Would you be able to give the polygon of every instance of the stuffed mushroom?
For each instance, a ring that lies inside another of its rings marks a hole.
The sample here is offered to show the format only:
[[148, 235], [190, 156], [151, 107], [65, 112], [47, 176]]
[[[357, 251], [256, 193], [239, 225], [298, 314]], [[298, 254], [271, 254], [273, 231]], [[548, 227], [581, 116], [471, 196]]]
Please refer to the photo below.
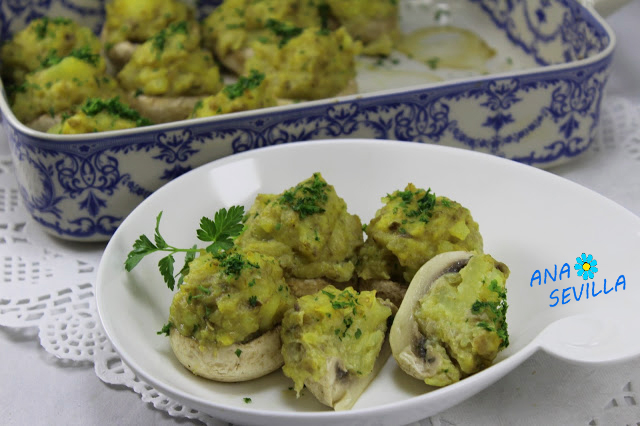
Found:
[[130, 60], [137, 47], [164, 29], [175, 23], [183, 21], [195, 21], [193, 10], [181, 1], [175, 0], [112, 0], [105, 5], [105, 22], [102, 29], [101, 38], [104, 45], [105, 54], [116, 73]]
[[245, 71], [245, 61], [253, 55], [251, 45], [255, 40], [262, 43], [279, 42], [281, 39], [276, 32], [269, 28], [271, 23], [277, 22], [290, 28], [305, 28], [311, 26], [320, 26], [322, 21], [318, 7], [314, 2], [302, 2], [295, 0], [263, 0], [258, 2], [251, 0], [225, 0], [202, 22], [203, 32], [203, 44], [214, 53], [219, 60], [229, 69], [240, 75]]
[[275, 257], [283, 269], [287, 282], [296, 296], [314, 293], [329, 284], [343, 288], [354, 283], [357, 250], [363, 243], [362, 227], [359, 217], [348, 212], [346, 202], [338, 196], [333, 186], [328, 184], [319, 172], [280, 194], [259, 194], [247, 215], [244, 232], [236, 239], [236, 245], [246, 250], [255, 251]]
[[148, 126], [152, 124], [149, 120], [141, 116], [137, 111], [125, 104], [124, 105], [117, 96], [109, 99], [95, 98], [89, 98], [77, 110], [73, 115], [63, 115], [62, 121], [49, 129], [46, 133], [54, 133], [66, 135], [74, 135], [84, 133], [104, 132], [114, 130], [130, 129], [137, 127]]
[[189, 270], [171, 304], [169, 317], [171, 346], [178, 360], [195, 375], [218, 381], [233, 382], [250, 380], [262, 376], [280, 368], [283, 363], [279, 330], [280, 324], [285, 312], [293, 306], [294, 300], [284, 279], [281, 268], [271, 256], [234, 249], [214, 255], [205, 253], [190, 262]]
[[42, 17], [31, 21], [27, 27], [15, 34], [13, 38], [2, 45], [0, 52], [2, 63], [1, 73], [5, 84], [11, 84], [18, 85], [24, 82], [27, 74], [46, 67], [54, 57], [63, 58], [69, 55], [74, 51], [83, 50], [94, 55], [99, 55], [101, 47], [100, 41], [92, 32], [90, 28], [82, 26], [67, 18], [58, 17], [54, 18]]
[[446, 386], [489, 367], [499, 352], [510, 344], [506, 316], [507, 311], [506, 282], [509, 275], [508, 267], [487, 254], [476, 254], [458, 251], [440, 254], [429, 261], [415, 274], [396, 316], [390, 334], [390, 342], [393, 355], [401, 369], [408, 374], [433, 386]]
[[383, 366], [389, 355], [387, 339], [387, 324], [395, 307], [388, 302], [376, 298], [375, 292], [363, 292], [359, 293], [350, 287], [340, 291], [331, 285], [314, 294], [304, 296], [297, 300], [293, 309], [288, 310], [283, 320], [281, 333], [284, 362], [283, 373], [294, 381], [294, 388], [298, 396], [305, 385], [320, 402], [337, 410], [349, 410]]
[[245, 71], [253, 69], [263, 70], [269, 77], [276, 98], [293, 101], [298, 100], [311, 100], [327, 98], [334, 96], [353, 94], [357, 92], [355, 58], [360, 53], [361, 43], [353, 40], [347, 31], [343, 28], [332, 31], [318, 27], [311, 27], [304, 29], [269, 20], [268, 25], [278, 36], [279, 42], [266, 42], [256, 41], [251, 44], [252, 55], [245, 63]]
[[92, 52], [89, 46], [82, 48], [74, 49], [66, 57], [60, 57], [53, 52], [44, 60], [41, 68], [26, 75], [25, 80], [22, 84], [14, 87], [10, 91], [10, 101], [12, 109], [17, 118], [28, 126], [36, 130], [45, 131], [61, 121], [63, 114], [72, 114], [76, 107], [84, 103], [86, 99], [94, 97], [111, 97], [120, 93], [117, 81], [106, 74], [104, 60], [97, 54]]
[[209, 95], [216, 93], [223, 86], [219, 68], [210, 53], [200, 47], [200, 30], [197, 24], [187, 21], [180, 21], [157, 33], [136, 49], [131, 58], [117, 75], [118, 81], [128, 94], [128, 102], [143, 115], [157, 123], [179, 120], [187, 118], [198, 101]]
[[196, 104], [189, 118], [198, 118], [268, 107], [277, 106], [277, 101], [273, 94], [265, 78], [265, 74], [252, 70], [248, 77], [241, 76], [235, 83], [227, 85], [221, 90], [217, 94], [209, 96], [196, 103]]
[[366, 227], [367, 240], [359, 252], [358, 273], [361, 289], [377, 289], [383, 297], [387, 297], [399, 306], [402, 300], [403, 295], [416, 272], [428, 260], [441, 253], [460, 250], [482, 252], [483, 243], [478, 224], [474, 221], [469, 210], [453, 200], [441, 196], [437, 197], [430, 189], [426, 190], [414, 187], [410, 182], [403, 191], [396, 191], [383, 198], [384, 205]]

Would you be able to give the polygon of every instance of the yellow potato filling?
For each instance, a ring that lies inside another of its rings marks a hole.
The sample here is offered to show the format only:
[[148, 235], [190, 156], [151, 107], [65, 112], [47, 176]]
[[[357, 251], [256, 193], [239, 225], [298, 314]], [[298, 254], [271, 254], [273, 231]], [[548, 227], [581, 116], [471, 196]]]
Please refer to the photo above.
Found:
[[440, 360], [439, 373], [425, 379], [425, 383], [436, 386], [442, 386], [450, 384], [490, 366], [500, 350], [509, 345], [506, 316], [507, 309], [506, 290], [506, 281], [510, 273], [506, 267], [498, 268], [494, 259], [489, 255], [478, 254], [471, 257], [467, 265], [457, 273], [446, 274], [435, 282], [428, 293], [418, 303], [414, 313], [414, 317], [423, 336], [426, 336], [419, 349], [427, 362], [433, 359]]
[[199, 27], [186, 21], [180, 21], [159, 32], [136, 49], [131, 59], [118, 74], [118, 79], [123, 88], [150, 96], [168, 96], [199, 95], [216, 93], [222, 85], [219, 69], [210, 52], [199, 47], [200, 39]]
[[[329, 374], [365, 376], [371, 373], [385, 338], [387, 327], [387, 320], [392, 314], [391, 308], [382, 304], [375, 296], [375, 291], [356, 292], [351, 286], [341, 291], [332, 286], [328, 286], [319, 292], [299, 298], [294, 308], [287, 311], [282, 322], [281, 336], [283, 345], [282, 352], [285, 363], [283, 370], [284, 374], [293, 380], [295, 390], [299, 394], [306, 380], [318, 381], [323, 377]], [[339, 358], [341, 372], [327, 371], [327, 359]]]
[[243, 249], [267, 254], [276, 258], [284, 270], [285, 276], [304, 279], [311, 278], [325, 278], [339, 282], [348, 281], [354, 277], [357, 250], [363, 243], [362, 227], [359, 217], [348, 213], [345, 201], [338, 196], [333, 186], [328, 184], [319, 172], [280, 194], [259, 194], [248, 213], [244, 232], [236, 239], [236, 244]]
[[469, 210], [458, 203], [445, 197], [437, 197], [431, 191], [417, 188], [410, 182], [403, 191], [396, 191], [383, 198], [384, 205], [366, 227], [367, 240], [359, 253], [360, 261], [357, 275], [363, 279], [383, 279], [409, 283], [419, 268], [430, 259], [440, 253], [459, 250], [482, 252], [483, 244], [478, 224], [474, 221]]
[[82, 26], [66, 18], [50, 18], [45, 17], [32, 20], [26, 28], [15, 34], [13, 38], [1, 46], [0, 54], [2, 59], [2, 77], [6, 79], [5, 83], [21, 84], [25, 80], [27, 73], [32, 72], [42, 67], [44, 62], [52, 56], [63, 57], [67, 56], [75, 49], [87, 49], [90, 53], [99, 54], [101, 47], [100, 41], [92, 32], [90, 28]]
[[273, 328], [280, 323], [286, 310], [293, 306], [294, 298], [284, 280], [282, 269], [272, 257], [257, 253], [238, 250], [233, 250], [217, 255], [204, 253], [189, 263], [189, 271], [184, 278], [184, 282], [174, 297], [170, 309], [169, 323], [184, 336], [194, 338], [203, 346], [213, 344], [220, 347], [248, 341]]

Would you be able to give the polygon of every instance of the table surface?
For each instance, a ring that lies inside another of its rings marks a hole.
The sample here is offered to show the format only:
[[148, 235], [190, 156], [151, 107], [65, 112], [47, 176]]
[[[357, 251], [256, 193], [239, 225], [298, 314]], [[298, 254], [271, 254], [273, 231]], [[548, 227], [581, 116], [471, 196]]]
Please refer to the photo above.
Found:
[[[507, 418], [518, 418], [520, 424], [557, 424], [558, 419], [564, 419], [562, 424], [603, 425], [617, 423], [640, 424], [640, 376], [640, 358], [612, 365], [573, 365], [554, 358], [544, 353], [537, 353], [511, 373], [479, 395], [421, 423], [425, 425], [488, 424], [504, 423]], [[191, 424], [190, 420], [176, 419], [142, 401], [139, 395], [126, 388], [107, 385], [98, 379], [91, 364], [64, 362], [47, 353], [40, 345], [36, 330], [0, 327], [0, 421], [4, 425], [74, 424]], [[611, 98], [622, 98], [640, 105], [640, 57], [637, 46], [640, 17], [640, 1], [635, 0], [607, 18], [619, 38], [607, 94]], [[613, 183], [609, 169], [604, 167], [606, 154], [588, 155], [551, 171], [599, 192], [640, 216], [640, 179], [626, 179]], [[596, 389], [604, 397], [592, 407], [583, 407], [581, 400]], [[501, 403], [502, 410], [519, 415], [507, 417], [495, 413], [494, 403]], [[632, 177], [640, 174], [632, 169], [619, 171], [619, 175]]]

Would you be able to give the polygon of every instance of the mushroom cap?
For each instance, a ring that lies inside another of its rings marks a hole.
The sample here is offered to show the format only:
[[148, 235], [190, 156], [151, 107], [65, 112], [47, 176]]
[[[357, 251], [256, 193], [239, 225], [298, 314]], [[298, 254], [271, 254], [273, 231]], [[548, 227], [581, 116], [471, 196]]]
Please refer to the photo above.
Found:
[[281, 367], [284, 363], [281, 352], [280, 325], [254, 339], [244, 343], [233, 344], [225, 347], [219, 347], [212, 345], [202, 345], [196, 340], [190, 337], [185, 337], [173, 327], [170, 332], [170, 340], [171, 346], [177, 358], [185, 367], [198, 376], [217, 381], [226, 382], [238, 382], [250, 380], [261, 377], [274, 371]]
[[432, 285], [442, 276], [451, 272], [456, 272], [462, 269], [474, 254], [470, 252], [456, 251], [439, 254], [424, 264], [415, 275], [408, 288], [396, 315], [390, 332], [389, 339], [393, 355], [403, 371], [420, 380], [436, 375], [441, 365], [437, 362], [430, 362], [417, 354], [415, 350], [416, 343], [424, 338], [419, 330], [414, 314], [416, 305], [429, 291]]
[[385, 364], [391, 353], [388, 336], [384, 341], [371, 373], [365, 376], [355, 376], [346, 372], [344, 368], [341, 367], [342, 363], [339, 358], [334, 357], [326, 359], [327, 371], [336, 373], [334, 374], [327, 374], [318, 381], [306, 380], [305, 385], [309, 390], [321, 403], [331, 407], [338, 411], [351, 409], [368, 386]]

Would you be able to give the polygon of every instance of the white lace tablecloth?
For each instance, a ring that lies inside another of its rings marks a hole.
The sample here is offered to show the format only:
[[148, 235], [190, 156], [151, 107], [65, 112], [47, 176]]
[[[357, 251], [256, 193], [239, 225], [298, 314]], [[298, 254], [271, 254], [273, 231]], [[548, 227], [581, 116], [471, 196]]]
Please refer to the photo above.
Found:
[[[59, 241], [45, 234], [29, 218], [20, 201], [6, 147], [2, 141], [0, 154], [0, 424], [127, 424], [222, 423], [166, 397], [139, 379], [124, 365], [106, 337], [97, 314], [94, 292], [95, 275], [104, 244], [79, 244]], [[538, 352], [513, 372], [478, 395], [440, 414], [421, 421], [420, 425], [510, 425], [515, 424], [640, 425], [640, 357], [610, 365], [573, 365]], [[640, 58], [636, 43], [640, 18], [640, 2], [636, 0], [608, 19], [620, 38], [608, 95], [604, 102], [600, 137], [591, 151], [579, 159], [551, 171], [603, 194], [640, 216]], [[620, 324], [631, 332], [637, 332], [637, 324]]]

